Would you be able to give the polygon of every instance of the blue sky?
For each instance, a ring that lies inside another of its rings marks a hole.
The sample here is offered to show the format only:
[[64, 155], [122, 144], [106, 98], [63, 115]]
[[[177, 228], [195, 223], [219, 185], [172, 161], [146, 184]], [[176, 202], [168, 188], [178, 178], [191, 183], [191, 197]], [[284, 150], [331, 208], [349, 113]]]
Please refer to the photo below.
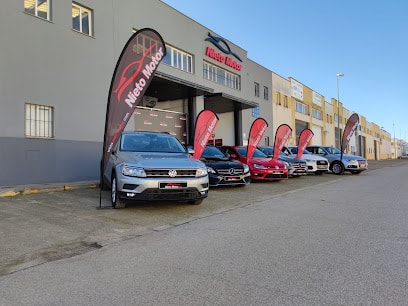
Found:
[[339, 78], [339, 96], [345, 107], [366, 117], [368, 121], [376, 123], [390, 133], [392, 137], [401, 138], [408, 140], [408, 106], [407, 78], [408, 68], [408, 0], [375, 1], [369, 0], [229, 0], [208, 0], [204, 1], [190, 0], [162, 0], [164, 2], [247, 51], [249, 58], [285, 78], [292, 77], [325, 97], [327, 102], [333, 97], [337, 99], [336, 73], [344, 73], [344, 77]]

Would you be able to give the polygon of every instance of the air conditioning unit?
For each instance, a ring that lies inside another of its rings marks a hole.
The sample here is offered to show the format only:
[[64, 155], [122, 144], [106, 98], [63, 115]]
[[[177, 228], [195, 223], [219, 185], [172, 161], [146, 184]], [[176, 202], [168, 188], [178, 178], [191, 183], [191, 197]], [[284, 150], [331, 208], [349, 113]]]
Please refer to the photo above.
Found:
[[158, 98], [147, 96], [143, 96], [142, 102], [142, 106], [149, 108], [154, 108], [156, 105], [158, 101]]

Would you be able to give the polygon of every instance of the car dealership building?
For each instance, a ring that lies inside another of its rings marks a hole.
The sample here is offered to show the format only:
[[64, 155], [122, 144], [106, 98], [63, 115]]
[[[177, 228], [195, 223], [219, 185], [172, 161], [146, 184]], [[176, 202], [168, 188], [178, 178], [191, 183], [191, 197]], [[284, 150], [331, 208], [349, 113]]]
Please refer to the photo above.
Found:
[[[168, 126], [164, 119], [174, 113], [179, 120], [178, 138], [187, 145], [193, 142], [195, 118], [202, 109], [210, 109], [218, 115], [219, 122], [210, 140], [214, 145], [245, 145], [252, 122], [258, 117], [263, 117], [269, 124], [261, 145], [272, 145], [277, 123], [285, 121], [292, 126], [297, 136], [296, 128], [309, 125], [318, 136], [316, 141], [324, 144], [335, 135], [333, 121], [328, 131], [326, 125], [330, 118], [326, 116], [326, 109], [336, 110], [320, 95], [310, 95], [312, 107], [323, 113], [322, 118], [311, 118], [312, 111], [304, 118], [296, 112], [297, 102], [306, 103], [299, 94], [293, 94], [299, 86], [298, 81], [283, 79], [261, 65], [251, 60], [243, 46], [239, 46], [186, 16], [159, 0], [120, 0], [114, 1], [82, 0], [78, 2], [63, 0], [5, 0], [2, 6], [0, 22], [0, 34], [2, 38], [2, 50], [0, 58], [1, 76], [0, 149], [2, 160], [0, 167], [0, 186], [32, 183], [63, 182], [98, 179], [104, 132], [107, 102], [112, 75], [117, 61], [125, 44], [134, 32], [143, 28], [151, 28], [160, 33], [166, 45], [167, 54], [160, 64], [139, 108], [135, 112], [125, 129], [132, 130], [136, 129], [168, 131]], [[285, 108], [284, 101], [276, 100], [280, 96], [286, 96], [288, 100]], [[277, 81], [278, 87], [273, 88], [273, 75]], [[296, 136], [291, 141], [295, 144]]]

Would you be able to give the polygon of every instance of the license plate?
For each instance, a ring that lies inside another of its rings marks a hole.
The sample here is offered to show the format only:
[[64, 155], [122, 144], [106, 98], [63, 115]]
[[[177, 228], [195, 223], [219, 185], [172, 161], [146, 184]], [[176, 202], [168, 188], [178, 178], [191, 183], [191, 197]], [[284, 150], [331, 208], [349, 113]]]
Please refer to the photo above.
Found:
[[159, 188], [162, 189], [180, 189], [188, 187], [186, 182], [162, 182], [159, 184]]
[[326, 166], [318, 165], [317, 168], [320, 169], [326, 169], [327, 167]]
[[230, 177], [225, 177], [226, 182], [227, 181], [231, 181], [240, 180], [240, 177], [234, 176]]

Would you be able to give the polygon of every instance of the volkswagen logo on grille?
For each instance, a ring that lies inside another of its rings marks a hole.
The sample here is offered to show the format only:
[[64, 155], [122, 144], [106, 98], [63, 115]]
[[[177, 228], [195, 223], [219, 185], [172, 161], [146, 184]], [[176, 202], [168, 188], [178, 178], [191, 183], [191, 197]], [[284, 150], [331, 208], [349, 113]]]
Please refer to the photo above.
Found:
[[235, 169], [234, 168], [230, 168], [228, 172], [228, 173], [232, 175], [233, 174], [235, 174]]
[[174, 169], [170, 169], [168, 173], [170, 177], [176, 177], [177, 175], [177, 171]]

